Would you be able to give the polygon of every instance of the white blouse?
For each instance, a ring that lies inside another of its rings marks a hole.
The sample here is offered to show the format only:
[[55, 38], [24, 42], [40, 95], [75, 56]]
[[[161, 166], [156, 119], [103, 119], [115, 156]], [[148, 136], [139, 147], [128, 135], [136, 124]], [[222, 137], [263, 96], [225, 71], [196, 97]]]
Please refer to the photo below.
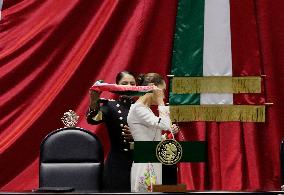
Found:
[[130, 128], [134, 141], [160, 141], [161, 139], [161, 131], [164, 130], [169, 130], [171, 126], [171, 122], [169, 114], [169, 107], [167, 106], [158, 106], [159, 116], [155, 115], [150, 108], [139, 102], [138, 103], [132, 104], [129, 111], [127, 119], [127, 122]]

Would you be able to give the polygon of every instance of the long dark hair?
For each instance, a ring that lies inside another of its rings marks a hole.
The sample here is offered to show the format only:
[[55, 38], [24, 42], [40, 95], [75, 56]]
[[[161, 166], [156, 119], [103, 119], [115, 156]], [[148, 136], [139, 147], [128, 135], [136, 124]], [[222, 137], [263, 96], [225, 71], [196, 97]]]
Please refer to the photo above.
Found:
[[127, 75], [130, 75], [134, 77], [135, 78], [134, 74], [128, 71], [123, 71], [119, 72], [116, 76], [116, 84], [118, 84], [123, 77]]
[[146, 74], [140, 74], [137, 78], [137, 84], [141, 86], [146, 86], [150, 84], [151, 83], [157, 86], [158, 85], [159, 85], [165, 82], [165, 81], [161, 75], [157, 73], [148, 73]]

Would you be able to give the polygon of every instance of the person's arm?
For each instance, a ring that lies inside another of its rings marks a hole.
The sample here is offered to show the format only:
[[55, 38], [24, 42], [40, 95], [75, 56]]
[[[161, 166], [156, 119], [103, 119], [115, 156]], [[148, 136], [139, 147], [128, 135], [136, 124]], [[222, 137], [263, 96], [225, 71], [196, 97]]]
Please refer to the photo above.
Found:
[[149, 109], [141, 104], [137, 105], [136, 106], [134, 112], [134, 113], [141, 122], [142, 123], [147, 126], [151, 126], [162, 130], [169, 130], [171, 126], [171, 122], [169, 114], [169, 107], [160, 105], [159, 107], [158, 105], [159, 116], [154, 115]]
[[90, 103], [89, 108], [86, 115], [87, 122], [90, 124], [94, 124], [94, 125], [102, 123], [104, 121], [103, 117], [103, 113], [101, 108], [100, 105], [100, 93], [95, 91], [91, 91], [90, 94]]

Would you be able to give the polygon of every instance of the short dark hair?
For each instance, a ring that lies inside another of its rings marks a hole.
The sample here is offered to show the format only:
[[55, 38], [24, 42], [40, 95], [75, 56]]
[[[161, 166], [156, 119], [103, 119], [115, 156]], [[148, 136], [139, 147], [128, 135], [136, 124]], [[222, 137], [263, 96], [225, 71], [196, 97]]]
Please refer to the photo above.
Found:
[[135, 78], [134, 74], [128, 71], [123, 71], [119, 72], [116, 76], [116, 84], [118, 84], [124, 76], [129, 75], [133, 76]]
[[161, 75], [157, 73], [149, 73], [145, 74], [140, 74], [137, 78], [137, 84], [141, 86], [146, 86], [150, 84], [151, 83], [157, 86], [158, 85], [162, 84], [164, 81], [165, 83], [165, 81]]

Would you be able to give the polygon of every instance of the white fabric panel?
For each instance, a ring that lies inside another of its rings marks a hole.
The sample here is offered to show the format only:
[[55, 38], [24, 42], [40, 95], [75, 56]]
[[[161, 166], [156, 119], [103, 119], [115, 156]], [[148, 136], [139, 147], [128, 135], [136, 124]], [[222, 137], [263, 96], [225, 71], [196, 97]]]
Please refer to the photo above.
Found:
[[[232, 65], [231, 42], [230, 19], [230, 5], [229, 0], [205, 0], [204, 33], [204, 38], [203, 61], [203, 76], [232, 76]], [[203, 93], [201, 95], [200, 104], [233, 104], [233, 94], [223, 94]]]

